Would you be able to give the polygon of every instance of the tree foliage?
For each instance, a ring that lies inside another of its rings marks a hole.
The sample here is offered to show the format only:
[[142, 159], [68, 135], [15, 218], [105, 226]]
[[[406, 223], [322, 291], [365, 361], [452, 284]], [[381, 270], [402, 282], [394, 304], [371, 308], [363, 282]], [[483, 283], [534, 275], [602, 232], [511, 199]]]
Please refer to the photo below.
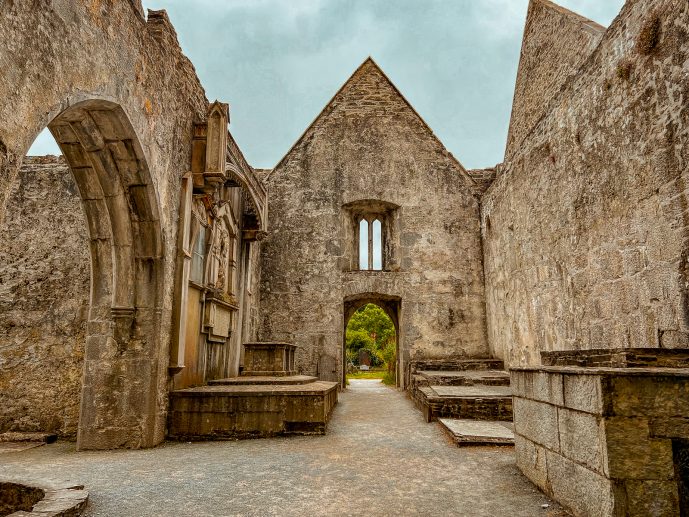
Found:
[[384, 310], [373, 304], [367, 304], [355, 312], [348, 323], [346, 333], [346, 340], [347, 358], [357, 365], [359, 350], [364, 349], [368, 351], [374, 366], [387, 365], [389, 370], [394, 364], [396, 348], [394, 324]]

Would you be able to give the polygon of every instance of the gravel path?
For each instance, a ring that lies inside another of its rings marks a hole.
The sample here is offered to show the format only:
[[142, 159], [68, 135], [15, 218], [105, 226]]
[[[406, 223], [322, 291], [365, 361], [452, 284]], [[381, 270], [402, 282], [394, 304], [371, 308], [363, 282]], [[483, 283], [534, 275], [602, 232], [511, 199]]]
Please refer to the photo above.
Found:
[[357, 380], [342, 394], [326, 436], [282, 438], [233, 442], [167, 443], [155, 449], [135, 451], [75, 452], [73, 443], [59, 443], [25, 451], [0, 455], [0, 477], [40, 481], [82, 483], [91, 493], [88, 516], [164, 516], [187, 517], [249, 515], [254, 516], [397, 515], [524, 516], [531, 517], [561, 515], [557, 508], [519, 473], [514, 464], [513, 448], [456, 448], [435, 423], [428, 425], [406, 396], [373, 380]]

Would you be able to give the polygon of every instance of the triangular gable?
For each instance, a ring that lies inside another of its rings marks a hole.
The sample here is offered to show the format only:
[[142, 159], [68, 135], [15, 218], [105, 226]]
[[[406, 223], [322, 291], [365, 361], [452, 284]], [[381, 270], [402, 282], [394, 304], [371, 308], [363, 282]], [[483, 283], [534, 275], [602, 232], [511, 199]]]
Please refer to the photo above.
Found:
[[[463, 165], [447, 150], [441, 140], [437, 137], [429, 126], [389, 78], [372, 58], [368, 57], [354, 72], [340, 88], [319, 113], [314, 120], [307, 128], [283, 157], [267, 176], [265, 181], [268, 181], [273, 172], [276, 171], [301, 144], [324, 117], [325, 117], [337, 106], [337, 102], [343, 92], [353, 85], [363, 77], [362, 72], [368, 73], [375, 72], [379, 73], [385, 81], [408, 109], [412, 112], [414, 116], [420, 123], [429, 136], [445, 151], [447, 156], [459, 169], [463, 178], [470, 184], [475, 186], [476, 182], [467, 172]], [[364, 72], [369, 67], [371, 68], [371, 72]]]
[[505, 155], [507, 161], [519, 149], [524, 139], [546, 112], [550, 103], [570, 76], [578, 71], [583, 64], [594, 51], [602, 39], [607, 28], [548, 0], [531, 0], [528, 8], [516, 81]]

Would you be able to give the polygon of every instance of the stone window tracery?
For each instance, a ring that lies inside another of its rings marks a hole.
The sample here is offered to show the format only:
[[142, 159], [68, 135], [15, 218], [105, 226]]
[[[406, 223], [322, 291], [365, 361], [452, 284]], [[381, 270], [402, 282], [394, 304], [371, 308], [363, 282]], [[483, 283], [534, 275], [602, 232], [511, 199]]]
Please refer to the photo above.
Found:
[[400, 232], [400, 206], [381, 200], [370, 199], [353, 201], [342, 205], [341, 219], [342, 223], [339, 241], [342, 252], [338, 259], [343, 271], [400, 271], [400, 244], [399, 240]]

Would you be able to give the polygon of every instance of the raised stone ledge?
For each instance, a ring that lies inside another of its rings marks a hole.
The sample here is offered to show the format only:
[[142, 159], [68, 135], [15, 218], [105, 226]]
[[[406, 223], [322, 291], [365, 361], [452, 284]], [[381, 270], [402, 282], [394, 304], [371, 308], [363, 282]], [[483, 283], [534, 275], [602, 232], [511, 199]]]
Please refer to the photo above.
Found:
[[535, 367], [518, 367], [510, 368], [510, 372], [537, 372], [561, 374], [591, 375], [604, 376], [640, 376], [640, 377], [652, 375], [662, 377], [689, 377], [689, 368], [646, 367], [648, 368], [636, 367], [625, 368], [601, 367], [556, 366], [539, 366]]
[[541, 352], [541, 362], [543, 366], [560, 366], [616, 368], [643, 368], [647, 367], [654, 368], [689, 368], [689, 350], [681, 349], [637, 348], [626, 348], [624, 349], [596, 349], [561, 351]]

